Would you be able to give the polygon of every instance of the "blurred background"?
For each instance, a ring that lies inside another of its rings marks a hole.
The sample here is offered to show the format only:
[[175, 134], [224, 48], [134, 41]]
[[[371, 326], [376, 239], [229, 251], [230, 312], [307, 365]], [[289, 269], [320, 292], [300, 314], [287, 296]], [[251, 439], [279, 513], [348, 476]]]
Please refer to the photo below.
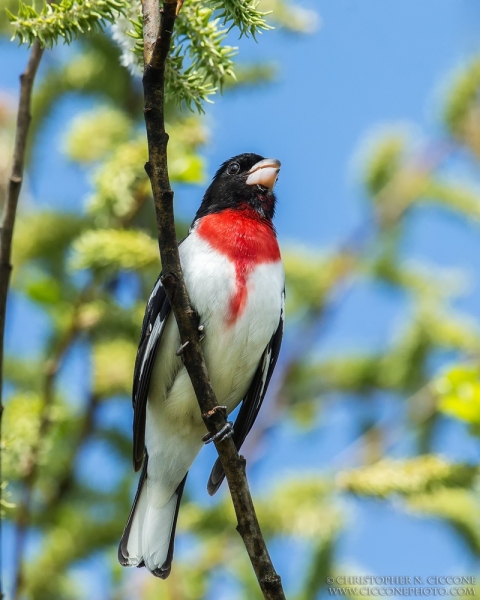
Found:
[[[480, 536], [479, 467], [480, 437], [480, 6], [473, 0], [338, 0], [334, 2], [302, 0], [301, 5], [265, 0], [260, 7], [276, 9], [270, 20], [276, 27], [253, 40], [229, 33], [228, 43], [239, 46], [236, 83], [231, 78], [202, 115], [168, 105], [169, 159], [180, 236], [184, 235], [211, 177], [221, 162], [242, 151], [281, 159], [276, 223], [287, 275], [287, 327], [278, 366], [262, 411], [245, 445], [249, 477], [262, 528], [289, 599], [310, 600], [332, 596], [324, 580], [328, 576], [479, 576]], [[31, 143], [14, 240], [14, 268], [8, 314], [3, 455], [3, 575], [7, 599], [176, 600], [260, 598], [260, 592], [238, 533], [225, 484], [213, 499], [205, 490], [215, 451], [205, 447], [190, 473], [179, 518], [175, 560], [169, 580], [156, 580], [143, 569], [122, 569], [117, 562], [117, 548], [138, 479], [131, 467], [131, 380], [144, 305], [160, 268], [149, 183], [143, 169], [146, 158], [141, 82], [119, 63], [120, 50], [108, 30], [45, 52], [35, 87]], [[10, 41], [11, 29], [1, 14], [0, 57], [0, 199], [3, 203], [12, 149], [19, 75], [27, 63], [28, 50]], [[341, 594], [356, 598], [360, 593], [347, 589]], [[480, 593], [470, 584], [466, 596]]]

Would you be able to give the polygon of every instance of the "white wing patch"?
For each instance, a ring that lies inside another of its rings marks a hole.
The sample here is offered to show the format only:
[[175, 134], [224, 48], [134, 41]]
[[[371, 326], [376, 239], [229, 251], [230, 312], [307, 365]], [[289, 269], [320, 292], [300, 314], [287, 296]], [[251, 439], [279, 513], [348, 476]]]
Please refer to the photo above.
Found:
[[[155, 349], [157, 342], [161, 335], [167, 319], [160, 320], [160, 314], [158, 314], [154, 322], [154, 325], [151, 331], [140, 369], [140, 377], [142, 376], [143, 370], [146, 363], [149, 357], [151, 352]], [[148, 326], [151, 327], [151, 325]]]

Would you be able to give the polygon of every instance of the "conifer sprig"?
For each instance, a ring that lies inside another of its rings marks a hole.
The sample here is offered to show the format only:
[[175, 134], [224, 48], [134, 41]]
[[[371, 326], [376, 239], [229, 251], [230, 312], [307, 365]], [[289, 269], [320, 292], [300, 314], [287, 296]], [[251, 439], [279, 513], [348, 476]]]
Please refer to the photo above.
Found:
[[31, 5], [20, 0], [18, 14], [15, 15], [7, 9], [6, 10], [9, 19], [14, 28], [13, 40], [16, 36], [21, 43], [31, 45], [37, 38], [44, 47], [50, 48], [62, 38], [68, 43], [84, 32], [93, 32], [102, 30], [105, 22], [114, 22], [119, 13], [123, 14], [128, 10], [129, 0], [62, 0], [57, 4], [44, 2], [42, 8], [39, 12]]
[[251, 35], [255, 38], [256, 34], [260, 33], [264, 30], [273, 29], [265, 22], [265, 16], [270, 13], [261, 12], [257, 9], [259, 2], [255, 0], [210, 0], [209, 3], [213, 10], [218, 12], [218, 17], [223, 20], [223, 24], [230, 23], [229, 28], [238, 27], [241, 36], [246, 36]]
[[184, 6], [177, 19], [176, 26], [176, 35], [174, 34], [175, 48], [178, 48], [189, 56], [197, 71], [204, 71], [213, 85], [222, 85], [226, 76], [234, 76], [232, 58], [237, 52], [238, 48], [227, 45], [222, 45], [228, 32], [220, 27], [220, 19], [212, 17], [213, 10], [203, 7], [200, 2], [196, 1]]
[[[194, 108], [199, 112], [203, 112], [202, 104], [210, 101], [209, 97], [222, 87], [227, 77], [235, 77], [232, 58], [237, 52], [237, 48], [223, 43], [229, 30], [221, 27], [219, 18], [213, 18], [213, 10], [203, 6], [199, 0], [187, 0], [178, 16], [173, 36], [173, 47], [166, 63], [166, 98], [178, 105], [185, 103], [190, 110]], [[131, 20], [133, 28], [128, 34], [137, 41], [133, 50], [138, 64], [143, 66], [143, 33], [141, 17]]]

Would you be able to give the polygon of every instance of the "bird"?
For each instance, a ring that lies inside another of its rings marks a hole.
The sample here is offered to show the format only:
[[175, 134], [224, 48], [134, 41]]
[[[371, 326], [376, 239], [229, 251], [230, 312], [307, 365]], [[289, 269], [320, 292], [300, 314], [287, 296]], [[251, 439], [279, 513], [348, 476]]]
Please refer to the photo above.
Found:
[[[237, 449], [241, 447], [258, 414], [278, 358], [283, 334], [285, 291], [285, 276], [273, 220], [276, 202], [274, 188], [281, 166], [280, 161], [245, 152], [224, 162], [217, 171], [204, 195], [186, 238], [179, 243], [179, 253], [184, 279], [192, 306], [199, 316], [203, 352], [208, 373], [219, 404], [228, 415], [241, 403], [235, 423], [229, 422], [215, 437], [218, 441], [232, 435]], [[154, 575], [163, 579], [169, 576], [173, 559], [175, 531], [181, 498], [190, 467], [208, 437], [192, 385], [182, 361], [178, 328], [160, 274], [147, 303], [133, 376], [133, 461], [135, 471], [141, 470], [137, 492], [119, 545], [118, 556], [121, 566], [145, 567]], [[213, 496], [226, 476], [218, 458], [213, 467], [207, 486], [208, 493]]]

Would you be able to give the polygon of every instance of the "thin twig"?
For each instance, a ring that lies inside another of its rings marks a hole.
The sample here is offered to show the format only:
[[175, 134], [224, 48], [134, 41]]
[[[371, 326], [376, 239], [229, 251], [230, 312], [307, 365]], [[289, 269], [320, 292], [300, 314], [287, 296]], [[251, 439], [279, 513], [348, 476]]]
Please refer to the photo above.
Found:
[[[0, 439], [3, 410], [2, 393], [3, 379], [4, 336], [5, 328], [7, 299], [11, 270], [11, 250], [17, 206], [23, 179], [24, 164], [29, 127], [31, 119], [30, 110], [33, 85], [35, 76], [43, 53], [43, 49], [37, 40], [33, 45], [26, 69], [20, 78], [21, 85], [16, 127], [13, 161], [1, 226], [0, 243]], [[0, 599], [3, 598], [2, 579], [2, 566], [0, 561]], [[0, 547], [2, 539], [0, 518]], [[1, 455], [0, 457], [0, 480], [1, 478]]]
[[[149, 158], [146, 169], [151, 181], [156, 213], [163, 273], [163, 283], [169, 297], [178, 326], [182, 344], [189, 342], [183, 353], [184, 363], [190, 377], [206, 427], [214, 435], [225, 425], [225, 418], [220, 411], [211, 411], [218, 405], [206, 369], [198, 334], [198, 318], [191, 306], [182, 275], [174, 223], [173, 192], [170, 187], [167, 164], [167, 148], [168, 138], [164, 124], [164, 92], [165, 62], [168, 55], [176, 14], [177, 0], [166, 0], [163, 5], [159, 34], [156, 38], [150, 60], [146, 62], [143, 80], [145, 100], [145, 117], [148, 142]], [[274, 569], [259, 526], [245, 473], [245, 459], [239, 456], [234, 441], [230, 438], [215, 444], [229, 485], [238, 523], [237, 529], [243, 539], [264, 597], [271, 600], [280, 600], [285, 598], [280, 578]], [[157, 2], [144, 4], [144, 22], [152, 22], [146, 11], [158, 12]]]
[[149, 65], [160, 28], [160, 21], [159, 0], [143, 0], [143, 25], [144, 47], [144, 63]]

